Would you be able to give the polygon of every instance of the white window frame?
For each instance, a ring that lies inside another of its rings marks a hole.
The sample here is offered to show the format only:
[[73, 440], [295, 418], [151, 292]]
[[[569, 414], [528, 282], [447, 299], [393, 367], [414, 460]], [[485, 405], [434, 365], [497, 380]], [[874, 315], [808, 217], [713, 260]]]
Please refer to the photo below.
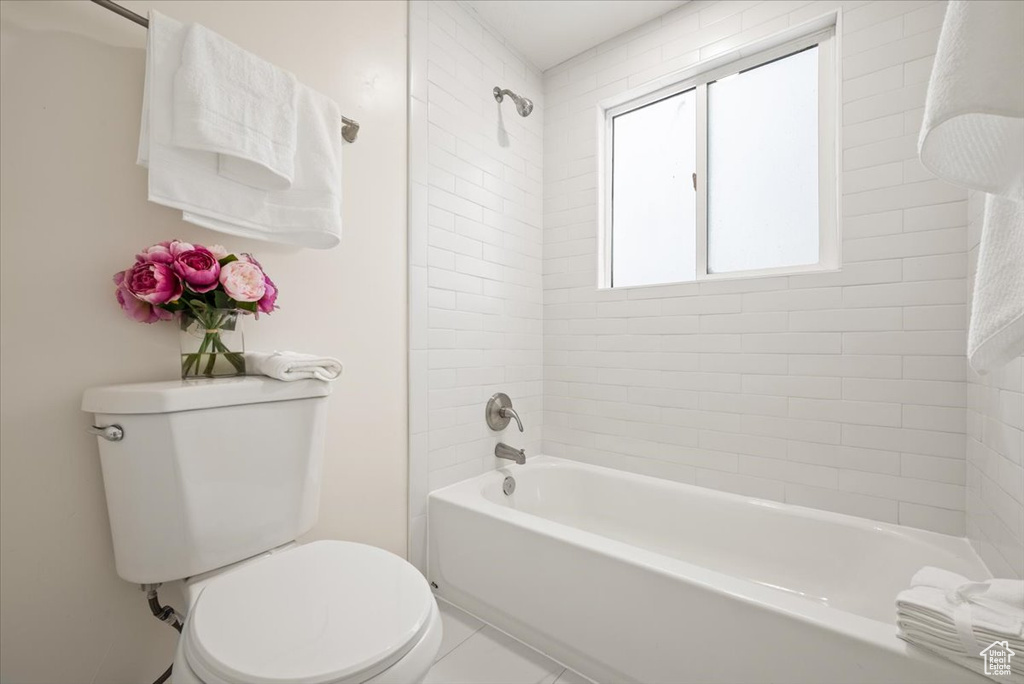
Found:
[[[606, 100], [598, 104], [599, 186], [598, 287], [602, 289], [664, 286], [727, 279], [741, 279], [839, 270], [841, 261], [839, 170], [839, 104], [840, 62], [837, 42], [839, 13], [831, 13], [820, 18]], [[818, 45], [819, 127], [818, 155], [819, 175], [819, 261], [814, 264], [719, 273], [708, 273], [707, 248], [707, 87], [709, 83], [796, 53]], [[615, 286], [613, 282], [612, 245], [613, 120], [617, 116], [689, 90], [696, 90], [697, 143], [696, 148], [696, 280], [638, 285]]]

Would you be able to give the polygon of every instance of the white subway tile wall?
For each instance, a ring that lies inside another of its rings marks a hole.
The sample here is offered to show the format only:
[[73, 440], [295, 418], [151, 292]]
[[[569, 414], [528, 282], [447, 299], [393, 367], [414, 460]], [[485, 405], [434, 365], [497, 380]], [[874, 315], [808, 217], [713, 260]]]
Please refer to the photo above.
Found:
[[[1009, 565], [1021, 538], [1021, 363], [987, 384], [966, 381], [967, 192], [934, 178], [917, 162], [916, 143], [928, 80], [945, 6], [944, 2], [697, 2], [691, 2], [544, 73], [544, 453], [722, 489], [959, 535], [966, 531], [965, 502], [972, 502], [971, 532]], [[838, 272], [631, 289], [597, 290], [597, 102], [706, 58], [837, 9], [841, 9], [842, 99], [842, 270]], [[965, 482], [965, 451], [973, 462]]]
[[[967, 533], [973, 544], [994, 574], [998, 576], [1015, 576], [1024, 580], [1024, 355], [1001, 369], [983, 377], [968, 368], [967, 415], [967, 467], [966, 472], [967, 494]], [[969, 198], [969, 218], [968, 241], [971, 286], [978, 253], [984, 194], [972, 192]]]
[[[429, 491], [498, 467], [493, 447], [501, 439], [534, 455], [540, 452], [543, 384], [542, 186], [544, 100], [542, 75], [469, 10], [456, 2], [415, 0], [410, 3], [410, 206], [409, 210], [410, 422], [410, 558], [420, 569], [425, 567], [426, 504]], [[509, 394], [527, 429], [522, 435], [512, 425], [501, 433], [490, 432], [483, 419], [487, 398], [499, 391]], [[499, 106], [491, 93], [497, 85], [533, 99], [536, 108], [528, 118], [520, 117], [509, 99]]]

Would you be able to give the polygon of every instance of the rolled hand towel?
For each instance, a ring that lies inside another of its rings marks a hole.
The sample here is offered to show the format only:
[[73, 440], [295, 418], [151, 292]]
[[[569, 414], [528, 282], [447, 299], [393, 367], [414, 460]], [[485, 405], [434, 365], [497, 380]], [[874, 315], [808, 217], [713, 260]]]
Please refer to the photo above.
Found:
[[334, 358], [291, 352], [275, 352], [270, 353], [262, 352], [245, 352], [246, 374], [255, 375], [263, 375], [283, 381], [291, 381], [309, 379], [315, 379], [323, 381], [334, 381], [341, 375], [343, 368], [341, 362]]

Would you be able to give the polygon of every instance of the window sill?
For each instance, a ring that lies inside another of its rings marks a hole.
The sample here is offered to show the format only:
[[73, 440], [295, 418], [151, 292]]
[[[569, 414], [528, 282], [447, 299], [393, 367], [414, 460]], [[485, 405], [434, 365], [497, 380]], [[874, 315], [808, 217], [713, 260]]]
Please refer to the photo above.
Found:
[[804, 267], [793, 267], [747, 271], [732, 273], [708, 274], [694, 280], [647, 284], [618, 286], [608, 286], [600, 285], [595, 289], [606, 292], [636, 290], [649, 290], [659, 288], [678, 288], [682, 286], [698, 286], [705, 283], [728, 282], [734, 282], [748, 280], [755, 281], [767, 279], [816, 274], [838, 273], [842, 271], [842, 266], [826, 266], [816, 265]]

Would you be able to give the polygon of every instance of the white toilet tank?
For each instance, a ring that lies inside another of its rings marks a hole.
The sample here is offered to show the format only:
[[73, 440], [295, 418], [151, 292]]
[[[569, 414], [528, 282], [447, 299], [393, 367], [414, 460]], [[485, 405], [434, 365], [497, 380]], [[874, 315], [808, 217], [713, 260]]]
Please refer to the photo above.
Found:
[[219, 380], [177, 381], [110, 386], [88, 389], [83, 397], [82, 410], [95, 414], [94, 426], [120, 425], [124, 436], [119, 442], [98, 438], [117, 572], [123, 579], [137, 583], [156, 583], [188, 577], [248, 558], [297, 538], [312, 527], [318, 515], [328, 384], [313, 380], [282, 382], [261, 376]]

